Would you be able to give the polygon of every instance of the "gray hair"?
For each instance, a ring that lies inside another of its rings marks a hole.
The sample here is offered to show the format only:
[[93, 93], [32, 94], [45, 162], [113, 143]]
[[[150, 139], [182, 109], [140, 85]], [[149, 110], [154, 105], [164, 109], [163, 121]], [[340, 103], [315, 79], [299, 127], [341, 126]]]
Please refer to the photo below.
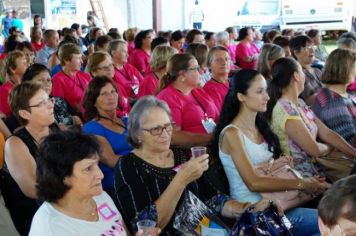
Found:
[[336, 41], [336, 44], [338, 48], [348, 49], [352, 50], [356, 50], [356, 41], [351, 38], [342, 37]]
[[[219, 45], [214, 47], [209, 50], [207, 62], [207, 66], [210, 67], [214, 59], [215, 55], [216, 52], [219, 51], [223, 51], [227, 52], [227, 53], [230, 58], [230, 55], [227, 49], [223, 46], [222, 46]], [[226, 30], [225, 32], [227, 33]]]
[[131, 146], [135, 148], [139, 148], [141, 145], [139, 141], [139, 133], [140, 133], [142, 129], [142, 125], [153, 108], [160, 108], [165, 111], [170, 118], [171, 118], [171, 112], [167, 104], [163, 101], [158, 99], [153, 96], [145, 96], [138, 100], [135, 104], [131, 110], [129, 114], [128, 127], [128, 142]]
[[219, 32], [216, 34], [217, 44], [220, 45], [226, 45], [226, 43], [229, 43], [229, 33], [226, 31], [223, 31]]
[[282, 57], [284, 57], [284, 52], [283, 48], [278, 45], [269, 43], [265, 43], [261, 49], [261, 52], [258, 59], [257, 64], [257, 71], [261, 73], [266, 79], [271, 79], [271, 74], [270, 76], [271, 71], [271, 67], [269, 63], [269, 61], [277, 60], [278, 59]]

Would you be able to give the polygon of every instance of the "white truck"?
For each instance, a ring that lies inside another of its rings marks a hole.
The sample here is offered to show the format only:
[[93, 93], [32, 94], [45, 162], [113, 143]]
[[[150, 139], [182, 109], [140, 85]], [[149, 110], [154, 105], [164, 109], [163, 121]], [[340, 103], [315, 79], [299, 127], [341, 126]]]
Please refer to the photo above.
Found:
[[282, 0], [281, 23], [280, 27], [282, 30], [286, 28], [292, 28], [296, 30], [301, 29], [318, 29], [323, 31], [334, 30], [340, 30], [351, 31], [353, 17], [356, 15], [356, 0]]
[[273, 29], [280, 29], [281, 17], [281, 12], [282, 0], [244, 0], [240, 6], [238, 6], [237, 16], [237, 20], [235, 24], [238, 29], [249, 26], [259, 29], [263, 32]]

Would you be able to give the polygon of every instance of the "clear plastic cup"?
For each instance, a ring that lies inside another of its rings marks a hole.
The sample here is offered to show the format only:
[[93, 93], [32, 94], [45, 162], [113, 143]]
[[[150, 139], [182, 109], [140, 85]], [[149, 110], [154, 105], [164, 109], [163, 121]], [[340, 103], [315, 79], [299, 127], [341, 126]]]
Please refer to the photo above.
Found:
[[197, 146], [195, 147], [191, 147], [192, 158], [195, 158], [200, 156], [206, 154], [207, 150], [207, 148], [202, 146]]
[[138, 221], [136, 225], [137, 225], [138, 230], [142, 230], [143, 231], [143, 235], [153, 235], [154, 230], [156, 225], [156, 222], [152, 220], [146, 219], [147, 220], [142, 220]]

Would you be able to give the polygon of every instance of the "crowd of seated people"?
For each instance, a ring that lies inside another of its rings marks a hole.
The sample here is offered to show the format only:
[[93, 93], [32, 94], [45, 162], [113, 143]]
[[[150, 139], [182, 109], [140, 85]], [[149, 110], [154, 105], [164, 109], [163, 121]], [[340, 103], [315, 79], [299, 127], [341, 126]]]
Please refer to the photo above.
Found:
[[[227, 27], [225, 31], [213, 32], [194, 29], [156, 32], [151, 29], [130, 28], [122, 32], [123, 40], [118, 29], [114, 28], [107, 33], [95, 25], [90, 26], [87, 36], [83, 35], [82, 26], [76, 23], [60, 31], [43, 28], [41, 18], [36, 17], [29, 41], [20, 34], [9, 35], [5, 42], [5, 52], [0, 56], [0, 217], [5, 223], [0, 225], [0, 235], [147, 235], [136, 227], [139, 221], [151, 220], [157, 223], [150, 235], [183, 235], [174, 225], [181, 203], [188, 191], [193, 193], [229, 225], [247, 209], [264, 210], [271, 204], [265, 193], [299, 191], [313, 196], [313, 200], [295, 207], [283, 209], [279, 202], [275, 201], [280, 210], [291, 222], [293, 235], [355, 235], [354, 203], [356, 199], [354, 184], [356, 168], [356, 35], [351, 32], [343, 33], [336, 42], [337, 50], [326, 52], [320, 31], [269, 30], [262, 36], [258, 29]], [[257, 166], [277, 160], [288, 155], [300, 177], [294, 179], [260, 176], [256, 170]], [[333, 160], [336, 153], [349, 163], [336, 178], [321, 159]], [[205, 146], [208, 152], [191, 159], [190, 147]]]

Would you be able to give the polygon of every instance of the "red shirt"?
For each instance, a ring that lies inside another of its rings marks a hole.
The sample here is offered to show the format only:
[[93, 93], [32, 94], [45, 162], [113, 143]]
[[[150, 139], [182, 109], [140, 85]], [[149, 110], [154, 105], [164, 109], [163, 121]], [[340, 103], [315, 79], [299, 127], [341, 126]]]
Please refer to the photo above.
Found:
[[253, 56], [259, 53], [260, 51], [255, 45], [254, 43], [250, 43], [248, 48], [248, 46], [245, 43], [241, 42], [236, 46], [236, 59], [238, 62], [239, 66], [243, 69], [256, 69], [257, 60], [254, 60], [250, 62], [246, 62], [242, 59], [245, 58], [247, 56]]
[[139, 92], [138, 94], [138, 98], [149, 95], [154, 95], [156, 92], [159, 86], [159, 80], [158, 78], [154, 73], [153, 71], [145, 76], [140, 86]]
[[46, 45], [44, 41], [41, 41], [41, 42], [39, 45], [36, 41], [31, 43], [34, 48], [36, 52], [40, 51], [41, 49], [45, 47], [45, 45]]
[[211, 97], [215, 104], [220, 114], [222, 106], [224, 102], [225, 97], [228, 92], [229, 88], [229, 81], [222, 83], [213, 79], [211, 79], [204, 85], [203, 90]]
[[151, 71], [150, 64], [150, 60], [151, 56], [141, 49], [135, 49], [131, 54], [129, 57], [129, 58], [128, 62], [135, 67], [136, 67], [137, 70], [144, 75], [144, 74], [149, 72]]
[[204, 90], [198, 88], [193, 90], [190, 95], [185, 95], [171, 85], [169, 85], [161, 91], [156, 97], [166, 102], [171, 110], [172, 116], [173, 121], [184, 131], [188, 131], [194, 133], [206, 134], [207, 133], [201, 121], [206, 118], [205, 113], [217, 123], [218, 117], [218, 111], [214, 103]]
[[119, 70], [120, 69], [115, 68], [114, 81], [118, 84], [120, 84], [123, 89], [124, 89], [127, 96], [131, 98], [137, 98], [137, 95], [139, 91], [140, 85], [143, 79], [143, 77], [137, 69], [133, 66], [127, 63], [123, 66], [123, 68]]
[[81, 108], [81, 104], [84, 93], [91, 79], [90, 75], [84, 72], [80, 71], [76, 72], [74, 76], [70, 76], [66, 74], [62, 71], [60, 71], [53, 76], [52, 81], [53, 86], [52, 89], [52, 96], [56, 96], [61, 97], [66, 100], [69, 104], [74, 110], [79, 112]]
[[9, 100], [8, 98], [9, 94], [14, 86], [10, 81], [6, 81], [3, 85], [0, 86], [0, 112], [4, 113], [7, 117], [11, 115], [11, 110], [9, 104]]

